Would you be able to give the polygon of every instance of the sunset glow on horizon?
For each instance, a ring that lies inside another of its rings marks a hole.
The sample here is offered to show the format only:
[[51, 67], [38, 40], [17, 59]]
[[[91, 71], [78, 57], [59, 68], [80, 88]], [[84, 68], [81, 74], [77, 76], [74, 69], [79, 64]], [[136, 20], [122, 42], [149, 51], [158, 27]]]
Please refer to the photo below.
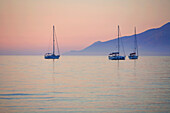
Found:
[[52, 26], [55, 25], [56, 32], [59, 43], [59, 46], [62, 53], [72, 50], [80, 50], [88, 46], [96, 41], [105, 41], [110, 40], [117, 37], [117, 25], [121, 26], [120, 27], [122, 37], [128, 35], [133, 35], [135, 25], [137, 28], [137, 34], [151, 28], [159, 27], [166, 23], [170, 21], [170, 0], [25, 0], [0, 0], [0, 54], [45, 54], [45, 52], [51, 52], [48, 49], [50, 44], [50, 40], [52, 40]]

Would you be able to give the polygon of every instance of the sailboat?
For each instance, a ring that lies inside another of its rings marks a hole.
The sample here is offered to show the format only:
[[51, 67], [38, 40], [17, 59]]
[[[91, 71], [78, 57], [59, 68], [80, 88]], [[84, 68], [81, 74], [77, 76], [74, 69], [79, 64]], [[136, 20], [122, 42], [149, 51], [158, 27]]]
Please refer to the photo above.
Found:
[[134, 52], [130, 53], [129, 57], [128, 55], [129, 59], [138, 59], [138, 49], [136, 35], [136, 26], [135, 28], [135, 32], [134, 30], [135, 34], [134, 37], [135, 35], [134, 42]]
[[58, 52], [58, 55], [55, 54], [55, 28], [53, 24], [53, 53], [46, 53], [44, 56], [45, 59], [59, 59], [60, 55], [59, 48], [57, 40], [57, 37], [56, 40]]
[[120, 56], [119, 53], [119, 48], [120, 50], [119, 43], [119, 24], [118, 26], [118, 52], [114, 52], [109, 54], [108, 58], [110, 59], [108, 60], [125, 60], [125, 57], [127, 56]]

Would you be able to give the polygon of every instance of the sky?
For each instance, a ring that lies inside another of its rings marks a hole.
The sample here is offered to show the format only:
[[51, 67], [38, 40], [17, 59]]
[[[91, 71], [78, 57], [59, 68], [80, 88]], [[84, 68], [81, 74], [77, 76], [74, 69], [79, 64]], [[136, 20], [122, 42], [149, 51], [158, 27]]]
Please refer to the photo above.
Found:
[[148, 29], [160, 27], [170, 21], [170, 0], [0, 0], [0, 54], [15, 55], [28, 55], [26, 54], [35, 55], [42, 55], [46, 52], [51, 52], [52, 36], [52, 26], [54, 25], [61, 53], [63, 53], [72, 50], [80, 50], [88, 46], [97, 41], [105, 41], [117, 38], [117, 26], [120, 25], [121, 36], [133, 35], [135, 25], [137, 28], [137, 33], [140, 33]]

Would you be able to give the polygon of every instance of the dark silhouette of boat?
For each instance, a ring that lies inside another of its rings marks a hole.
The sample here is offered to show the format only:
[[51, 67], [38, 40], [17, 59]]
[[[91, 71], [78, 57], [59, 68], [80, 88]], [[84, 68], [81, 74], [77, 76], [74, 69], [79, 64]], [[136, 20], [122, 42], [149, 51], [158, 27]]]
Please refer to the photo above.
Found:
[[120, 49], [119, 44], [119, 24], [118, 27], [118, 52], [114, 52], [109, 54], [108, 58], [110, 59], [108, 60], [125, 60], [125, 57], [127, 56], [120, 56], [119, 53], [120, 53], [119, 50]]
[[128, 55], [129, 59], [138, 59], [138, 48], [136, 34], [136, 26], [135, 28], [135, 32], [134, 30], [135, 34], [134, 37], [135, 35], [134, 42], [134, 52], [130, 53], [129, 57]]
[[58, 55], [55, 54], [55, 28], [53, 24], [53, 53], [46, 53], [44, 56], [45, 59], [59, 59], [60, 55], [58, 43], [57, 40], [57, 36], [56, 39], [57, 49], [58, 51]]

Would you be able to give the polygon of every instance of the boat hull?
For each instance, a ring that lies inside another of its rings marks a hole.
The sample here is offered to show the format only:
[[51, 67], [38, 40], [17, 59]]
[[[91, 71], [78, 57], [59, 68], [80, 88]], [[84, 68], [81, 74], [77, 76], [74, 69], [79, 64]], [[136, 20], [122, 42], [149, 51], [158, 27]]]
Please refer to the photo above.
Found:
[[130, 60], [131, 59], [138, 59], [138, 56], [134, 55], [136, 56], [128, 56]]
[[125, 60], [125, 57], [127, 56], [108, 56], [109, 60]]
[[51, 55], [49, 56], [44, 56], [45, 59], [59, 59], [60, 55]]

